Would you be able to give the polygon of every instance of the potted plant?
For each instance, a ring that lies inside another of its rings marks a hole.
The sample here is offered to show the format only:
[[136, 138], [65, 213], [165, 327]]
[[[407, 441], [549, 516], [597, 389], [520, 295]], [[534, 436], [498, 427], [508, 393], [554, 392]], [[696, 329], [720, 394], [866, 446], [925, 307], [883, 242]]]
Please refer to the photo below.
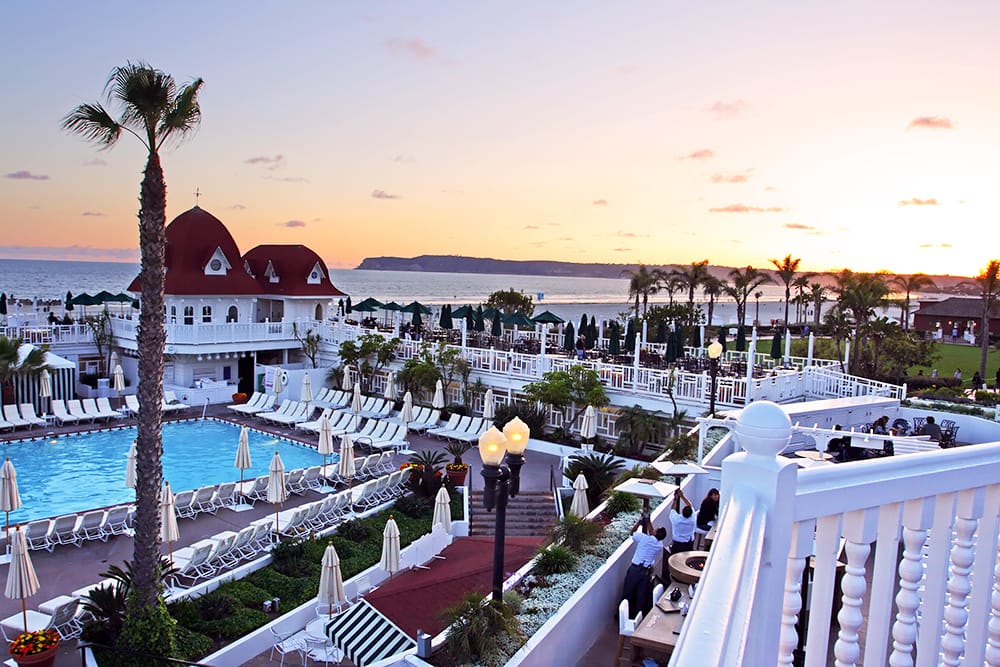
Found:
[[237, 392], [232, 395], [232, 399], [235, 404], [242, 404], [247, 402], [248, 398], [248, 394], [241, 392]]
[[451, 442], [446, 446], [446, 451], [454, 457], [453, 462], [447, 465], [445, 469], [448, 476], [455, 486], [460, 486], [464, 485], [468, 472], [469, 466], [463, 462], [462, 456], [471, 449], [471, 444], [466, 442], [457, 441]]
[[51, 667], [54, 663], [59, 639], [59, 635], [54, 629], [41, 630], [21, 633], [9, 644], [9, 651], [18, 665], [33, 665], [39, 667]]

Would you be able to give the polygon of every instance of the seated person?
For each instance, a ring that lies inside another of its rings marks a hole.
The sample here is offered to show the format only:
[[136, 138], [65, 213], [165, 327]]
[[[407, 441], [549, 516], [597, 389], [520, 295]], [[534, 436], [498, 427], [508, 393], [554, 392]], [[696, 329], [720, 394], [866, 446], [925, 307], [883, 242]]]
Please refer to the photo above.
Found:
[[928, 416], [924, 424], [919, 431], [919, 435], [925, 435], [930, 436], [931, 440], [936, 442], [940, 442], [942, 434], [941, 427], [935, 422], [935, 418], [932, 416]]
[[[844, 462], [848, 460], [847, 455], [849, 449], [854, 449], [850, 447], [851, 440], [849, 435], [844, 437], [834, 438], [828, 441], [826, 452], [832, 456], [834, 461], [840, 462]], [[835, 424], [834, 431], [841, 431], [843, 427], [839, 424]]]
[[703, 500], [698, 511], [696, 519], [696, 524], [699, 529], [707, 532], [714, 525], [718, 518], [720, 494], [718, 489], [712, 487]]

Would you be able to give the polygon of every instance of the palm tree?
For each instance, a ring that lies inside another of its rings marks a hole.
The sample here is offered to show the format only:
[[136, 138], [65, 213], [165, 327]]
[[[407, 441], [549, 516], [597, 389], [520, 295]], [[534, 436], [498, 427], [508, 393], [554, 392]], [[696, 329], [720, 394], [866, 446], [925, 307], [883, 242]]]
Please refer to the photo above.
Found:
[[674, 295], [682, 291], [685, 287], [684, 282], [677, 276], [660, 272], [658, 284], [655, 291], [666, 291], [668, 295], [669, 305], [673, 307], [674, 301]]
[[846, 372], [843, 361], [842, 342], [850, 338], [851, 326], [850, 320], [839, 305], [837, 305], [828, 311], [825, 316], [825, 323], [835, 344], [836, 354], [841, 368], [841, 372]]
[[644, 316], [648, 307], [648, 299], [650, 295], [656, 293], [662, 272], [657, 269], [651, 270], [644, 265], [640, 264], [635, 271], [627, 269], [622, 271], [620, 275], [629, 277], [629, 297], [635, 299], [635, 317], [640, 318], [639, 307], [641, 298]]
[[814, 307], [814, 322], [816, 327], [819, 327], [821, 319], [821, 310], [823, 302], [827, 300], [826, 295], [829, 289], [820, 283], [810, 283], [810, 292], [808, 296], [810, 301]]
[[918, 273], [911, 276], [896, 275], [889, 282], [890, 286], [900, 292], [904, 292], [905, 296], [901, 304], [901, 317], [902, 325], [904, 330], [909, 330], [909, 316], [911, 301], [911, 293], [919, 291], [926, 287], [934, 286], [934, 281], [929, 277], [922, 273]]
[[[165, 251], [166, 247], [165, 224], [166, 187], [158, 150], [169, 140], [181, 140], [198, 126], [201, 116], [197, 95], [203, 83], [200, 78], [179, 88], [172, 76], [143, 63], [129, 63], [113, 70], [105, 87], [106, 103], [120, 107], [120, 115], [116, 119], [99, 103], [80, 104], [61, 121], [64, 129], [98, 145], [102, 149], [110, 149], [125, 132], [142, 142], [148, 154], [140, 190], [139, 230], [141, 307], [137, 337], [140, 410], [138, 416], [136, 508], [133, 564], [135, 571], [125, 630], [120, 637], [131, 637], [132, 648], [162, 653], [170, 640], [170, 627], [150, 622], [161, 609], [157, 572], [160, 555], [160, 523], [159, 498], [162, 476], [161, 404], [163, 384]], [[162, 628], [162, 636], [149, 631]]]
[[688, 290], [688, 304], [689, 308], [693, 307], [695, 291], [699, 286], [703, 285], [710, 274], [708, 270], [708, 259], [697, 262], [692, 262], [689, 268], [678, 268], [671, 271], [669, 275], [677, 280], [678, 285]]
[[663, 431], [663, 423], [658, 412], [650, 412], [637, 405], [630, 407], [623, 407], [619, 409], [615, 424], [618, 435], [616, 453], [634, 456], [641, 453], [646, 444], [658, 442]]
[[[890, 291], [883, 274], [856, 273], [846, 269], [836, 276], [837, 284], [835, 291], [838, 295], [838, 304], [841, 310], [850, 314], [853, 326], [853, 339], [855, 349], [859, 350], [863, 348], [862, 330], [873, 316], [876, 309], [885, 305], [887, 297]], [[859, 367], [860, 354], [853, 354], [849, 364], [850, 372], [854, 373]]]
[[704, 295], [709, 298], [708, 306], [707, 323], [710, 328], [712, 326], [715, 302], [718, 297], [725, 292], [726, 282], [712, 275], [708, 275], [702, 283]]
[[762, 285], [773, 281], [768, 275], [748, 265], [745, 269], [732, 269], [728, 275], [731, 282], [724, 290], [734, 299], [737, 309], [737, 317], [739, 326], [745, 326], [746, 307], [750, 293]]
[[34, 347], [21, 359], [20, 349], [25, 343], [22, 337], [9, 338], [5, 336], [0, 336], [0, 393], [3, 397], [3, 404], [15, 403], [14, 388], [14, 379], [19, 376], [28, 375], [39, 375], [46, 366], [44, 349]]
[[990, 323], [991, 315], [995, 305], [1000, 297], [1000, 260], [992, 259], [974, 281], [980, 289], [980, 297], [982, 301], [982, 311], [980, 333], [980, 345], [981, 349], [979, 373], [981, 378], [985, 378], [990, 336]]
[[810, 273], [801, 273], [793, 279], [792, 285], [796, 290], [796, 323], [802, 322], [803, 317], [802, 313], [806, 310], [805, 305], [809, 303], [809, 299], [806, 294], [806, 290], [809, 286], [809, 281], [816, 274]]
[[797, 258], [793, 259], [790, 253], [781, 260], [768, 259], [775, 267], [778, 276], [785, 287], [785, 302], [784, 327], [787, 331], [788, 323], [789, 301], [791, 293], [791, 285], [794, 277], [797, 272], [801, 259]]

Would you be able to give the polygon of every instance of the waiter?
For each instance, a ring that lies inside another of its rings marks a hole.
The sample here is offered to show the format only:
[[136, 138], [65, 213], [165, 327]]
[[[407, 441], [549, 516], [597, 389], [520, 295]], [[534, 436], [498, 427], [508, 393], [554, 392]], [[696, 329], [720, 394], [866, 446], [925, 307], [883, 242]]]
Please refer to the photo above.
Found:
[[[662, 527], [654, 531], [648, 516], [644, 515], [632, 528], [632, 540], [636, 547], [633, 554], [631, 564], [626, 573], [621, 598], [629, 602], [629, 617], [634, 617], [640, 609], [645, 615], [652, 608], [652, 584], [651, 577], [657, 554], [662, 550], [661, 544], [668, 532]], [[637, 532], [640, 527], [644, 528], [642, 532]]]

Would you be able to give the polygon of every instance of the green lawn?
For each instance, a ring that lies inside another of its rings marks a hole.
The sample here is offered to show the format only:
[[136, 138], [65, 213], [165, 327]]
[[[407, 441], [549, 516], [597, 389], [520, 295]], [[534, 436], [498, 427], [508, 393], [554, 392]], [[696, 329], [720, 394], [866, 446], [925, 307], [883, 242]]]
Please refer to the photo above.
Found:
[[[939, 375], [949, 377], [954, 374], [956, 368], [960, 368], [962, 372], [963, 382], [968, 385], [974, 373], [978, 370], [980, 361], [980, 348], [968, 345], [945, 343], [939, 343], [935, 346], [938, 358], [933, 367], [938, 369]], [[991, 387], [994, 383], [997, 371], [1000, 366], [1000, 351], [992, 347], [987, 354], [987, 373], [984, 379]], [[928, 376], [933, 368], [916, 366], [910, 369], [911, 375], [915, 375], [921, 370]]]

